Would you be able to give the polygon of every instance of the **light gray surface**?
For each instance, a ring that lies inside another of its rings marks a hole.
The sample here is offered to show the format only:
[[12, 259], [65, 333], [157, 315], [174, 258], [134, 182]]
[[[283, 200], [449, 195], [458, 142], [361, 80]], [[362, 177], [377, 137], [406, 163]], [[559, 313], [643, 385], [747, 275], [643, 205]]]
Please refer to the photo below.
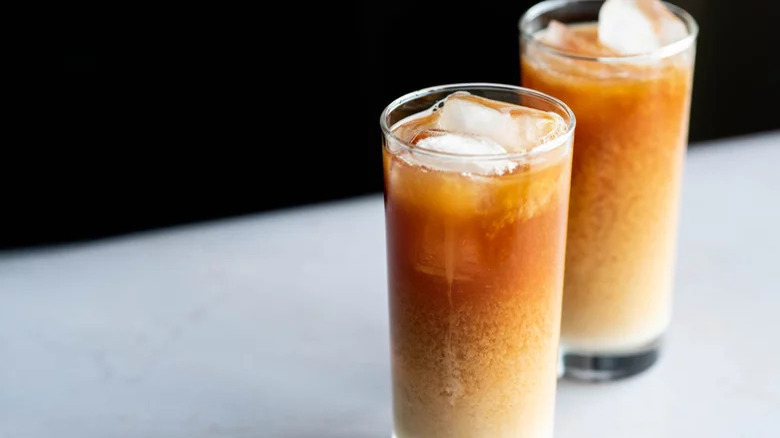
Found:
[[[0, 438], [51, 437], [173, 437], [386, 438], [391, 427], [389, 383], [383, 211], [380, 196], [138, 235], [88, 244], [0, 255]], [[675, 315], [662, 361], [647, 374], [625, 382], [599, 386], [560, 383], [555, 437], [780, 437], [780, 260], [780, 132], [695, 148], [688, 159], [682, 212]]]

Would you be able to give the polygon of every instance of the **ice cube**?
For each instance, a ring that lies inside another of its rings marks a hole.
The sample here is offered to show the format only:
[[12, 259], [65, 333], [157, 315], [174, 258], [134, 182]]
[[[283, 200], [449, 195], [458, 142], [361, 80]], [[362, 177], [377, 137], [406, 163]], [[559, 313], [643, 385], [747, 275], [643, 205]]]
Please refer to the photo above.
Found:
[[585, 35], [578, 33], [571, 29], [566, 25], [556, 20], [552, 20], [544, 31], [539, 33], [539, 38], [543, 43], [561, 50], [581, 55], [598, 56], [604, 56], [614, 54], [612, 51], [600, 44], [594, 39], [589, 39]]
[[460, 92], [451, 95], [444, 101], [438, 121], [438, 128], [447, 132], [473, 135], [490, 139], [511, 153], [526, 152], [543, 143], [561, 134], [565, 129], [565, 124], [562, 118], [554, 113], [496, 101], [472, 95], [468, 93]]
[[421, 165], [434, 169], [486, 175], [499, 175], [510, 171], [518, 164], [505, 159], [488, 159], [473, 157], [462, 157], [458, 156], [448, 157], [426, 154], [425, 150], [457, 155], [494, 155], [506, 153], [506, 149], [489, 138], [461, 133], [455, 133], [432, 129], [428, 129], [420, 132], [412, 139], [411, 143], [418, 148], [423, 149], [419, 151], [411, 150], [411, 157], [414, 164]]
[[465, 155], [494, 155], [506, 153], [506, 150], [500, 145], [489, 138], [481, 137], [475, 135], [459, 134], [438, 130], [424, 130], [419, 133], [413, 138], [412, 143], [417, 146], [426, 149], [450, 154]]
[[599, 41], [605, 46], [621, 54], [639, 54], [651, 52], [680, 39], [684, 38], [687, 34], [686, 26], [681, 20], [667, 9], [660, 0], [607, 0], [600, 9], [598, 23], [598, 31]]

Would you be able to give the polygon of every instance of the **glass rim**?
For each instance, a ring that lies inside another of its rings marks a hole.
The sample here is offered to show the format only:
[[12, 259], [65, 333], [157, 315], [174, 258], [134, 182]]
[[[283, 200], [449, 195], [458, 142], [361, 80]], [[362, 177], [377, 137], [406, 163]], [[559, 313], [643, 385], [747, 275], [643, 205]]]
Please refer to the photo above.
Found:
[[[501, 160], [514, 160], [532, 157], [557, 149], [568, 142], [573, 135], [576, 124], [576, 119], [572, 110], [561, 100], [535, 90], [513, 85], [482, 82], [460, 83], [432, 86], [407, 93], [396, 99], [386, 106], [380, 116], [380, 125], [384, 135], [400, 145], [406, 150], [427, 156], [452, 159], [467, 159], [484, 161]], [[439, 92], [447, 92], [468, 91], [470, 90], [487, 90], [511, 92], [522, 95], [528, 95], [542, 100], [561, 108], [569, 119], [564, 133], [555, 138], [524, 152], [507, 152], [496, 154], [465, 154], [444, 152], [428, 149], [413, 145], [395, 134], [388, 122], [391, 113], [405, 103]]]
[[651, 52], [637, 54], [605, 56], [586, 56], [560, 50], [552, 46], [545, 44], [528, 32], [529, 23], [543, 14], [572, 4], [583, 3], [604, 3], [605, 0], [544, 0], [528, 9], [521, 17], [518, 23], [518, 28], [522, 38], [527, 40], [541, 49], [554, 55], [575, 60], [588, 61], [593, 61], [608, 64], [632, 63], [652, 61], [670, 57], [683, 52], [692, 46], [697, 38], [699, 29], [696, 21], [687, 11], [673, 4], [664, 1], [662, 2], [668, 9], [682, 20], [688, 31], [688, 35], [681, 39], [663, 46]]

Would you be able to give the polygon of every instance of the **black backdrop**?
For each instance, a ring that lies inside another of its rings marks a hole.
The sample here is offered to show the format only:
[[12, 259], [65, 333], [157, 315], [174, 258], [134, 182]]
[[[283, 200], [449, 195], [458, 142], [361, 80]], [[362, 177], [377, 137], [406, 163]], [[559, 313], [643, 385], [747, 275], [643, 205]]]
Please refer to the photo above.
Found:
[[[60, 50], [51, 80], [30, 116], [35, 118], [27, 135], [35, 140], [10, 145], [4, 165], [4, 224], [0, 230], [0, 248], [95, 238], [168, 225], [275, 209], [381, 191], [378, 115], [384, 106], [397, 96], [421, 87], [463, 81], [518, 83], [517, 20], [534, 0], [469, 2], [466, 7], [439, 0], [425, 2], [400, 0], [391, 3], [381, 2], [312, 6], [290, 3], [271, 10], [217, 6], [110, 10], [68, 9], [60, 19], [63, 25], [55, 38]], [[777, 53], [780, 40], [773, 28], [780, 20], [780, 3], [772, 1], [676, 0], [698, 20], [700, 27], [690, 138], [692, 142], [780, 128], [775, 106], [780, 99]]]

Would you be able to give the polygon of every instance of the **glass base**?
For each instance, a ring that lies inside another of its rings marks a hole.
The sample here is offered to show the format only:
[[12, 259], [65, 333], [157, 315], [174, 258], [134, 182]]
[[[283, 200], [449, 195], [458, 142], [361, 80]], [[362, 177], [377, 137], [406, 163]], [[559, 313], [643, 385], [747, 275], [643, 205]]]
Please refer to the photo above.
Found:
[[660, 340], [655, 340], [637, 351], [621, 353], [579, 353], [575, 351], [563, 351], [563, 363], [564, 369], [563, 378], [580, 381], [599, 382], [619, 380], [639, 374], [647, 370], [657, 361], [660, 351]]

